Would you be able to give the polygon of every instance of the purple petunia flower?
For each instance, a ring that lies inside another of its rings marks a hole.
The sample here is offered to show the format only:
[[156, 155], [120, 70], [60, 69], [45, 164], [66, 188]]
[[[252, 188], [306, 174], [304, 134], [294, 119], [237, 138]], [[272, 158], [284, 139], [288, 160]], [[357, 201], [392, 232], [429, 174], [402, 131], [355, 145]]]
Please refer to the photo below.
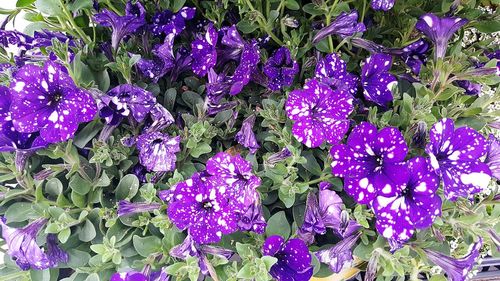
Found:
[[377, 10], [387, 11], [391, 9], [394, 5], [395, 4], [395, 0], [371, 0], [371, 5], [372, 9]]
[[357, 232], [347, 237], [340, 241], [332, 247], [315, 252], [316, 256], [320, 262], [327, 264], [332, 272], [337, 273], [341, 272], [345, 268], [350, 267], [354, 259], [353, 256], [352, 249], [358, 240], [361, 235], [361, 232]]
[[263, 215], [262, 205], [258, 204], [252, 204], [240, 217], [238, 224], [239, 229], [245, 231], [252, 231], [258, 234], [263, 234], [267, 225]]
[[255, 70], [260, 60], [260, 53], [258, 45], [255, 40], [249, 43], [246, 43], [240, 58], [239, 63], [230, 79], [231, 85], [229, 92], [230, 95], [236, 95], [242, 91], [243, 87], [247, 85], [250, 81], [251, 75]]
[[293, 280], [296, 281], [308, 281], [312, 276], [313, 272], [313, 268], [311, 264], [312, 258], [306, 245], [301, 239], [289, 239], [286, 243], [282, 236], [273, 235], [267, 238], [262, 247], [262, 251], [263, 255], [276, 257], [278, 260], [271, 268], [269, 273], [270, 273], [272, 277], [279, 281]]
[[108, 91], [106, 95], [101, 96], [98, 102], [99, 112], [100, 117], [105, 119], [106, 124], [113, 126], [117, 125], [122, 121], [124, 117], [128, 117], [130, 115], [134, 117], [135, 121], [142, 123], [156, 103], [156, 99], [153, 94], [137, 86], [129, 84], [122, 84]]
[[482, 89], [482, 85], [478, 83], [474, 83], [470, 81], [466, 80], [458, 80], [454, 82], [456, 85], [464, 89], [466, 95], [478, 95], [480, 94]]
[[54, 234], [48, 234], [46, 239], [47, 245], [47, 249], [46, 253], [50, 264], [49, 266], [51, 267], [55, 267], [60, 263], [68, 263], [69, 259], [69, 254], [60, 247], [57, 242], [57, 236]]
[[136, 65], [139, 71], [146, 77], [150, 78], [154, 82], [156, 82], [176, 66], [176, 59], [173, 52], [173, 47], [175, 35], [173, 34], [168, 34], [165, 39], [164, 43], [156, 45], [153, 50], [154, 59], [140, 58]]
[[327, 26], [318, 31], [318, 32], [314, 37], [312, 43], [316, 44], [325, 38], [333, 34], [335, 34], [343, 38], [354, 35], [356, 33], [362, 32], [366, 31], [366, 26], [362, 23], [358, 23], [358, 11], [354, 9], [349, 12], [350, 13], [343, 12], [338, 16]]
[[149, 281], [147, 277], [143, 273], [135, 271], [130, 271], [126, 272], [117, 272], [112, 275], [110, 281]]
[[16, 73], [10, 87], [12, 102], [10, 109], [14, 126], [17, 131], [23, 133], [31, 133], [39, 131], [42, 138], [47, 142], [52, 143], [65, 141], [72, 137], [78, 128], [79, 123], [92, 121], [97, 111], [95, 101], [90, 93], [76, 86], [64, 67], [56, 63], [47, 61], [43, 68], [33, 65], [26, 65], [19, 69]]
[[484, 161], [488, 166], [491, 172], [493, 177], [494, 177], [498, 180], [500, 180], [500, 143], [498, 139], [490, 133], [488, 140], [488, 144], [486, 157]]
[[466, 19], [451, 17], [445, 17], [441, 18], [431, 13], [428, 13], [421, 16], [416, 24], [416, 28], [421, 32], [425, 34], [434, 44], [435, 49], [434, 51], [436, 60], [439, 58], [444, 58], [448, 46], [448, 42], [451, 38], [455, 32], [469, 21]]
[[344, 94], [348, 94], [352, 95], [356, 94], [358, 87], [358, 77], [346, 71], [346, 63], [342, 60], [338, 54], [333, 53], [328, 55], [323, 59], [320, 60], [317, 65], [315, 71], [315, 77], [323, 83], [327, 84], [334, 90], [339, 91]]
[[285, 108], [288, 117], [295, 122], [292, 128], [292, 132], [298, 141], [303, 143], [308, 147], [319, 147], [325, 140], [332, 145], [340, 142], [349, 128], [350, 121], [347, 118], [353, 110], [352, 97], [340, 91], [333, 90], [326, 85], [319, 82], [315, 79], [311, 79], [305, 85], [303, 89], [295, 90], [289, 93]]
[[206, 245], [201, 245], [197, 244], [191, 235], [188, 235], [182, 243], [172, 248], [169, 253], [172, 256], [184, 260], [191, 256], [197, 257], [201, 273], [206, 274], [209, 272], [208, 267], [206, 255], [208, 254], [223, 258], [229, 260], [234, 253], [230, 250], [216, 246]]
[[426, 65], [425, 64], [427, 60], [427, 53], [429, 49], [429, 43], [422, 39], [420, 39], [408, 45], [401, 49], [402, 51], [401, 58], [405, 63], [412, 71], [415, 75], [419, 75], [422, 65]]
[[156, 103], [150, 110], [148, 115], [145, 120], [144, 125], [143, 132], [153, 132], [160, 131], [166, 128], [170, 125], [176, 121], [172, 115], [165, 107], [158, 103]]
[[194, 40], [191, 44], [192, 52], [191, 50], [191, 55], [193, 59], [192, 68], [193, 72], [197, 75], [202, 77], [206, 75], [210, 69], [214, 67], [217, 62], [217, 53], [216, 46], [218, 38], [218, 31], [211, 22], [207, 28], [204, 38], [198, 38]]
[[228, 191], [228, 196], [238, 199], [230, 203], [244, 206], [245, 208], [253, 204], [259, 200], [259, 196], [256, 188], [261, 185], [261, 180], [252, 171], [252, 167], [251, 163], [242, 158], [239, 154], [232, 156], [225, 152], [219, 152], [207, 161], [206, 166], [206, 174], [219, 178], [224, 182], [231, 187]]
[[146, 12], [144, 8], [140, 2], [133, 4], [130, 0], [126, 6], [126, 12], [124, 16], [121, 16], [107, 9], [103, 9], [100, 13], [94, 15], [94, 20], [99, 24], [103, 26], [112, 28], [112, 47], [115, 51], [117, 49], [122, 39], [126, 36], [134, 33], [146, 24], [146, 20], [145, 18]]
[[238, 213], [243, 211], [240, 205], [233, 202], [237, 199], [231, 191], [231, 187], [226, 183], [222, 177], [203, 177], [200, 173], [195, 173], [191, 178], [183, 182], [176, 184], [170, 195], [173, 200], [168, 207], [168, 215], [171, 221], [181, 230], [186, 229], [196, 243], [201, 244], [214, 243], [219, 242], [223, 234], [229, 234], [238, 230]]
[[137, 148], [139, 152], [139, 160], [140, 164], [146, 167], [149, 171], [162, 172], [171, 171], [175, 169], [176, 155], [174, 154], [180, 151], [180, 136], [172, 137], [166, 134], [159, 132], [153, 132], [140, 135], [137, 139]]
[[373, 207], [377, 219], [376, 224], [377, 230], [386, 238], [392, 240], [396, 243], [402, 243], [410, 239], [414, 232], [415, 228], [419, 229], [426, 228], [431, 226], [435, 217], [441, 215], [441, 198], [436, 193], [440, 183], [439, 178], [436, 174], [431, 171], [425, 158], [421, 157], [417, 157], [409, 160], [408, 165], [409, 176], [407, 184], [394, 196], [389, 197], [385, 196], [379, 196], [374, 200]]
[[249, 149], [252, 154], [256, 153], [260, 146], [257, 141], [255, 134], [253, 131], [253, 127], [255, 122], [256, 116], [252, 114], [244, 120], [242, 124], [241, 129], [235, 136], [235, 140], [240, 144], [245, 147]]
[[430, 158], [432, 169], [443, 179], [444, 193], [447, 199], [454, 201], [459, 197], [466, 197], [479, 192], [487, 187], [491, 178], [491, 172], [488, 166], [478, 159], [486, 153], [487, 145], [485, 138], [472, 128], [467, 127], [455, 128], [453, 120], [445, 118], [434, 124], [430, 131], [430, 141], [426, 147], [426, 151]]
[[424, 249], [428, 259], [438, 266], [442, 268], [447, 274], [448, 280], [453, 281], [464, 281], [469, 279], [469, 275], [472, 269], [476, 262], [480, 257], [480, 250], [483, 244], [482, 238], [480, 236], [478, 242], [477, 242], [470, 246], [469, 253], [460, 259], [456, 259], [430, 249]]
[[167, 35], [170, 34], [178, 35], [184, 30], [185, 26], [185, 21], [194, 18], [196, 10], [196, 8], [187, 7], [183, 7], [176, 13], [171, 12], [173, 11], [167, 10], [155, 14], [152, 20], [153, 21], [152, 25], [151, 30], [154, 35], [159, 36], [163, 34]]
[[388, 103], [393, 100], [393, 96], [391, 90], [394, 85], [397, 84], [397, 80], [393, 75], [388, 72], [390, 70], [392, 63], [392, 58], [390, 55], [382, 54], [374, 54], [367, 58], [362, 68], [361, 82], [364, 90], [363, 93], [366, 100], [371, 101], [382, 107], [386, 107]]
[[340, 144], [332, 147], [330, 153], [333, 157], [332, 166], [332, 172], [334, 176], [340, 177], [344, 177], [344, 190], [360, 204], [368, 204], [378, 195], [389, 197], [395, 196], [408, 181], [409, 175], [407, 169], [406, 164], [402, 162], [406, 156], [408, 149], [403, 136], [400, 131], [393, 127], [388, 127], [384, 128], [378, 132], [376, 126], [367, 122], [362, 122], [352, 130], [347, 140], [347, 144]]
[[12, 52], [9, 50], [24, 51], [29, 50], [33, 48], [33, 38], [23, 33], [17, 31], [13, 31], [0, 29], [0, 45], [4, 48], [10, 53]]
[[161, 205], [157, 203], [135, 202], [133, 203], [127, 200], [120, 200], [118, 204], [118, 206], [117, 213], [119, 217], [126, 216], [138, 213], [141, 213], [153, 211], [158, 209], [162, 206]]
[[271, 165], [274, 165], [292, 156], [292, 154], [289, 149], [285, 147], [279, 152], [271, 154], [267, 159], [266, 162]]
[[0, 217], [0, 225], [2, 229], [2, 234], [7, 246], [7, 253], [13, 258], [15, 258], [16, 264], [23, 270], [33, 269], [42, 270], [56, 266], [60, 262], [67, 262], [67, 256], [60, 252], [62, 250], [58, 248], [56, 249], [53, 247], [58, 247], [52, 239], [53, 238], [48, 238], [48, 250], [46, 254], [36, 243], [36, 237], [41, 228], [46, 224], [47, 220], [42, 218], [36, 220], [24, 227], [19, 229], [9, 227], [6, 223], [5, 217]]
[[292, 59], [289, 49], [286, 47], [281, 47], [275, 51], [265, 64], [263, 70], [268, 79], [268, 88], [274, 91], [280, 90], [285, 86], [290, 86], [293, 82], [294, 78], [299, 71], [299, 66], [297, 62]]
[[346, 237], [350, 235], [361, 226], [354, 221], [349, 219], [349, 215], [342, 210], [343, 202], [336, 192], [332, 190], [324, 189], [324, 184], [322, 190], [321, 187], [318, 196], [311, 192], [308, 194], [306, 202], [306, 209], [304, 215], [304, 221], [298, 232], [298, 237], [308, 244], [312, 244], [314, 241], [314, 235], [319, 234], [321, 235], [326, 233], [327, 228], [333, 229], [334, 233], [341, 237]]

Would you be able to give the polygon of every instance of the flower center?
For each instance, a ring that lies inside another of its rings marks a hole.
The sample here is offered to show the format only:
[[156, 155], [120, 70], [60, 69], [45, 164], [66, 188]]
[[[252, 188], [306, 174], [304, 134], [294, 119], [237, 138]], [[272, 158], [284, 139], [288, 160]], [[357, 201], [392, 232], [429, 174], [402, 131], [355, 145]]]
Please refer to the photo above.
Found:
[[162, 143], [163, 140], [160, 138], [155, 139], [152, 143], [154, 145]]
[[58, 92], [56, 92], [53, 96], [52, 100], [55, 102], [59, 102], [62, 98], [62, 93]]
[[211, 202], [209, 201], [202, 203], [203, 209], [207, 210], [207, 211], [212, 209], [213, 206]]

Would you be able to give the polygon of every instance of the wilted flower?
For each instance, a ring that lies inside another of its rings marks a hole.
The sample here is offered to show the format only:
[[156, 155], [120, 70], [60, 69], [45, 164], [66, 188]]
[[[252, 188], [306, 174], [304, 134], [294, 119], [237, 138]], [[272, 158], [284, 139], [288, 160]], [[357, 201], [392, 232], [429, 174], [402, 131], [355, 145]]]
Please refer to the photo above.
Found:
[[441, 215], [441, 198], [436, 193], [440, 184], [439, 177], [429, 169], [426, 159], [422, 157], [414, 157], [407, 162], [409, 175], [408, 182], [399, 191], [395, 196], [385, 196], [381, 195], [377, 196], [373, 203], [373, 207], [376, 217], [376, 228], [385, 238], [393, 240], [397, 243], [403, 243], [410, 239], [414, 232], [415, 228], [419, 229], [426, 228], [431, 226], [435, 217]]
[[453, 281], [464, 281], [468, 279], [468, 276], [476, 262], [480, 256], [480, 250], [483, 244], [482, 238], [479, 238], [478, 242], [474, 243], [470, 248], [469, 253], [463, 257], [459, 259], [455, 259], [430, 249], [424, 249], [428, 259], [438, 266], [442, 268], [447, 274], [448, 280]]
[[361, 82], [364, 89], [364, 97], [369, 101], [371, 101], [382, 107], [386, 107], [388, 103], [393, 100], [391, 89], [397, 82], [396, 78], [388, 72], [390, 70], [392, 63], [392, 58], [390, 55], [382, 54], [374, 54], [367, 58], [362, 68]]
[[260, 60], [260, 53], [257, 42], [253, 41], [249, 43], [246, 43], [241, 55], [239, 63], [235, 70], [233, 75], [230, 79], [232, 85], [230, 86], [229, 94], [236, 95], [242, 91], [243, 87], [249, 83], [252, 74], [256, 68]]
[[46, 253], [50, 264], [50, 267], [55, 267], [57, 266], [59, 262], [64, 263], [68, 263], [69, 259], [69, 254], [60, 247], [57, 242], [57, 236], [54, 234], [48, 234], [46, 239], [47, 245]]
[[15, 259], [17, 265], [23, 270], [33, 269], [42, 270], [56, 266], [60, 262], [67, 262], [67, 256], [58, 247], [52, 237], [48, 237], [48, 248], [46, 253], [37, 245], [36, 240], [37, 234], [46, 223], [47, 219], [41, 218], [36, 220], [24, 227], [19, 229], [9, 227], [6, 223], [5, 217], [0, 217], [0, 225], [2, 229], [2, 234], [7, 246], [7, 252], [11, 257]]
[[472, 128], [467, 127], [455, 128], [453, 120], [445, 118], [434, 124], [430, 131], [430, 142], [426, 147], [426, 151], [430, 158], [430, 162], [433, 169], [443, 179], [444, 193], [447, 199], [454, 201], [459, 197], [466, 197], [479, 192], [488, 187], [491, 177], [491, 172], [488, 166], [478, 159], [486, 153], [487, 145], [485, 138]]
[[487, 143], [488, 147], [487, 148], [485, 161], [484, 161], [488, 166], [491, 171], [493, 177], [494, 177], [498, 180], [500, 180], [500, 143], [498, 139], [494, 136], [491, 133], [488, 138]]
[[318, 31], [318, 32], [314, 37], [312, 43], [316, 44], [325, 38], [329, 36], [334, 34], [339, 36], [343, 38], [354, 35], [356, 33], [362, 32], [366, 31], [366, 26], [362, 23], [358, 23], [358, 13], [355, 9], [348, 12], [350, 13], [343, 12], [338, 16], [327, 26]]
[[10, 50], [24, 51], [29, 50], [33, 48], [32, 41], [33, 43], [33, 38], [27, 35], [17, 31], [13, 31], [0, 29], [0, 46], [1, 46], [10, 52]]
[[377, 10], [381, 10], [386, 11], [391, 10], [395, 3], [395, 0], [372, 0], [371, 3], [371, 5], [372, 9]]
[[94, 20], [101, 25], [112, 28], [112, 48], [116, 50], [118, 47], [122, 39], [126, 36], [132, 34], [142, 27], [146, 24], [145, 15], [145, 10], [143, 6], [138, 2], [134, 5], [130, 0], [126, 7], [126, 12], [124, 16], [121, 16], [107, 9], [103, 9], [100, 13], [94, 15]]
[[140, 135], [137, 139], [137, 148], [139, 151], [139, 162], [150, 171], [163, 172], [171, 171], [175, 169], [176, 155], [174, 154], [180, 151], [180, 136], [170, 137], [169, 135], [158, 132], [152, 132]]
[[185, 21], [194, 18], [196, 10], [196, 8], [187, 7], [183, 7], [176, 13], [171, 12], [173, 11], [167, 10], [163, 11], [156, 14], [155, 15], [152, 20], [153, 21], [151, 30], [153, 34], [158, 36], [164, 34], [166, 35], [171, 34], [178, 35], [184, 30], [185, 26]]
[[468, 20], [459, 18], [451, 17], [445, 17], [441, 18], [431, 13], [428, 13], [421, 16], [416, 24], [416, 28], [427, 36], [434, 44], [435, 50], [435, 59], [442, 58], [445, 56], [448, 44], [448, 42], [451, 38], [455, 32], [468, 22]]
[[325, 140], [332, 145], [340, 142], [349, 128], [350, 123], [347, 119], [349, 115], [353, 110], [352, 97], [331, 89], [331, 88], [315, 79], [310, 79], [303, 88], [290, 92], [285, 107], [288, 118], [295, 121], [291, 131], [298, 141], [303, 143], [308, 147], [319, 147]]
[[160, 131], [172, 124], [175, 120], [171, 113], [164, 107], [161, 104], [157, 103], [150, 110], [148, 115], [145, 120], [144, 125], [143, 132], [155, 132]]
[[260, 146], [257, 141], [255, 134], [253, 131], [253, 127], [255, 122], [256, 116], [252, 114], [244, 120], [242, 124], [241, 129], [235, 136], [235, 140], [244, 147], [249, 148], [251, 154], [256, 153]]
[[122, 121], [124, 117], [133, 116], [137, 122], [143, 122], [147, 115], [156, 103], [156, 100], [152, 93], [141, 88], [130, 84], [122, 84], [108, 91], [106, 95], [101, 96], [98, 105], [100, 112], [100, 117], [105, 119], [106, 124], [113, 126], [117, 125]]
[[269, 273], [270, 273], [272, 277], [279, 281], [285, 281], [289, 280], [300, 281], [309, 281], [313, 273], [313, 268], [311, 264], [312, 258], [306, 245], [301, 239], [289, 239], [286, 243], [282, 236], [273, 235], [267, 238], [262, 247], [262, 251], [263, 255], [276, 257], [278, 260], [271, 268]]
[[194, 40], [191, 44], [191, 55], [193, 59], [192, 68], [193, 72], [199, 76], [205, 76], [211, 68], [213, 68], [217, 62], [217, 53], [216, 46], [218, 38], [218, 31], [211, 22], [207, 28], [204, 38], [198, 38]]
[[427, 53], [430, 47], [428, 43], [424, 39], [420, 39], [406, 46], [401, 49], [402, 53], [400, 56], [405, 63], [412, 71], [415, 75], [419, 75], [422, 65], [425, 65], [427, 58]]
[[12, 98], [12, 103], [10, 109], [14, 127], [18, 132], [25, 133], [33, 133], [39, 131], [42, 138], [47, 142], [52, 143], [66, 141], [74, 135], [78, 127], [79, 123], [92, 121], [97, 111], [95, 101], [90, 93], [76, 86], [64, 67], [52, 61], [47, 61], [43, 68], [33, 65], [26, 65], [19, 69], [16, 73], [10, 87], [10, 91]]
[[361, 235], [361, 231], [347, 237], [340, 241], [332, 247], [315, 252], [316, 256], [320, 262], [327, 264], [332, 272], [337, 273], [341, 272], [345, 268], [351, 266], [353, 259], [352, 249]]
[[328, 85], [334, 90], [339, 92], [343, 94], [353, 95], [357, 93], [359, 79], [354, 75], [350, 73], [346, 70], [347, 65], [340, 57], [337, 53], [331, 53], [326, 56], [317, 63], [315, 71], [315, 76], [319, 81]]
[[138, 213], [142, 213], [156, 210], [160, 208], [162, 206], [158, 203], [135, 202], [133, 203], [127, 200], [120, 200], [118, 204], [118, 206], [117, 213], [119, 217], [126, 216]]
[[266, 162], [271, 165], [273, 165], [284, 160], [292, 155], [289, 149], [285, 147], [279, 152], [273, 154], [268, 157]]
[[268, 88], [275, 91], [280, 89], [285, 86], [290, 86], [293, 82], [294, 78], [299, 71], [299, 66], [297, 62], [291, 58], [290, 50], [286, 47], [279, 47], [268, 60], [264, 66], [263, 72], [264, 72], [268, 79]]
[[412, 127], [412, 130], [414, 130], [414, 133], [412, 137], [412, 144], [417, 147], [420, 148], [424, 148], [425, 146], [426, 139], [427, 135], [427, 125], [424, 121], [420, 121]]
[[332, 166], [332, 172], [334, 176], [340, 177], [344, 177], [344, 190], [360, 204], [368, 204], [378, 195], [389, 197], [397, 195], [403, 186], [407, 183], [409, 175], [404, 160], [408, 151], [408, 149], [403, 136], [399, 130], [393, 127], [387, 127], [378, 131], [375, 125], [367, 122], [362, 122], [352, 130], [347, 140], [347, 144], [340, 144], [332, 147], [330, 153], [333, 157]]
[[454, 82], [454, 83], [465, 90], [465, 94], [470, 95], [478, 95], [480, 94], [482, 89], [482, 85], [478, 83], [474, 83], [470, 81], [466, 80], [458, 80]]
[[139, 71], [146, 77], [150, 78], [154, 82], [156, 82], [176, 66], [176, 62], [173, 51], [173, 47], [175, 35], [173, 34], [168, 34], [165, 39], [164, 43], [156, 45], [152, 52], [154, 56], [153, 59], [140, 58], [136, 65]]
[[262, 205], [256, 203], [249, 206], [247, 210], [240, 217], [238, 222], [238, 226], [240, 230], [247, 231], [252, 231], [258, 234], [263, 234], [267, 225], [263, 215]]

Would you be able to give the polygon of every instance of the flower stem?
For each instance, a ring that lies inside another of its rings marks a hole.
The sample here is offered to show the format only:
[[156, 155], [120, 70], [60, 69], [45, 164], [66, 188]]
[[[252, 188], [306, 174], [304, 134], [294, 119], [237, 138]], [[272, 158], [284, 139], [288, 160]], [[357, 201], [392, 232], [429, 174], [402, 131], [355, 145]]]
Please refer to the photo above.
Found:
[[327, 174], [325, 175], [324, 175], [317, 179], [306, 182], [306, 184], [310, 185], [318, 183], [329, 179], [333, 177], [333, 175], [331, 174]]

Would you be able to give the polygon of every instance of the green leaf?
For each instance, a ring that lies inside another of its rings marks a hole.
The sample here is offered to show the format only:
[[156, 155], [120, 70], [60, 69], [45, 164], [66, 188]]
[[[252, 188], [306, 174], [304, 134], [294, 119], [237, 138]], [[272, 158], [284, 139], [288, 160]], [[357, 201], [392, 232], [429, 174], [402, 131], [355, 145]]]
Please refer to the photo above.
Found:
[[[72, 268], [76, 268], [81, 267], [87, 264], [91, 257], [89, 253], [75, 249], [68, 249], [67, 251], [69, 255], [69, 260], [67, 264], [68, 267]], [[93, 244], [91, 247], [94, 246]]]
[[326, 13], [316, 5], [312, 3], [308, 3], [302, 7], [303, 11], [307, 13], [315, 16], [319, 15], [323, 15]]
[[72, 0], [74, 1], [67, 5], [69, 10], [72, 12], [77, 12], [83, 9], [87, 9], [92, 7], [93, 3], [92, 0]]
[[134, 197], [137, 193], [139, 186], [139, 181], [137, 177], [135, 175], [131, 174], [126, 174], [120, 181], [116, 189], [115, 190], [115, 198], [118, 200], [122, 200], [128, 198], [130, 199]]
[[197, 93], [192, 91], [187, 91], [183, 93], [182, 94], [182, 100], [191, 108], [195, 108], [195, 105], [198, 104], [203, 104], [203, 100], [201, 96]]
[[73, 144], [79, 148], [83, 148], [87, 144], [101, 131], [103, 127], [102, 123], [96, 120], [96, 121], [88, 123], [75, 137], [73, 141]]
[[63, 14], [62, 3], [58, 0], [36, 0], [35, 5], [37, 9], [41, 12], [50, 16], [59, 16]]
[[312, 151], [305, 151], [303, 154], [307, 161], [305, 163], [301, 164], [305, 169], [314, 175], [320, 176], [322, 172], [322, 170], [315, 157], [314, 156]]
[[288, 239], [291, 229], [287, 219], [284, 211], [280, 211], [272, 216], [268, 221], [268, 224], [266, 228], [266, 235], [268, 236], [275, 235], [279, 235], [283, 237], [284, 239]]
[[184, 7], [184, 3], [185, 5], [186, 0], [174, 0], [172, 6], [171, 5], [171, 10], [176, 13], [183, 7]]
[[190, 151], [190, 155], [195, 158], [197, 158], [201, 155], [208, 153], [212, 151], [212, 149], [210, 145], [206, 143], [202, 143], [200, 144], [199, 144], [194, 148]]
[[56, 178], [52, 178], [45, 183], [45, 192], [46, 192], [52, 196], [58, 197], [57, 196], [62, 193], [63, 189], [63, 186], [60, 180]]
[[49, 269], [45, 269], [47, 270], [30, 270], [30, 276], [31, 280], [51, 280], [51, 274]]
[[78, 208], [83, 208], [87, 207], [87, 203], [86, 196], [84, 195], [82, 195], [73, 190], [70, 195], [71, 196], [71, 200], [75, 206], [80, 207]]
[[142, 237], [135, 235], [133, 237], [133, 244], [135, 249], [141, 256], [146, 257], [153, 253], [160, 252], [161, 250], [161, 239], [155, 236]]
[[245, 19], [244, 20], [240, 20], [237, 25], [238, 28], [241, 32], [246, 34], [251, 33], [257, 29], [259, 25], [254, 22], [251, 22]]
[[93, 273], [89, 275], [88, 276], [84, 281], [101, 281], [101, 279], [100, 279], [98, 274], [97, 273]]
[[286, 0], [285, 6], [289, 9], [292, 10], [298, 10], [300, 9], [300, 5], [296, 2], [298, 1], [292, 0]]
[[244, 279], [251, 279], [255, 276], [254, 267], [252, 263], [248, 263], [245, 265], [238, 271], [237, 278]]
[[176, 99], [177, 93], [177, 92], [176, 88], [169, 88], [165, 93], [164, 98], [164, 102], [163, 104], [167, 110], [172, 111], [174, 107]]
[[16, 222], [20, 222], [25, 221], [36, 216], [35, 212], [32, 208], [32, 203], [21, 202], [17, 202], [8, 207], [8, 208], [5, 214], [6, 219], [7, 223]]
[[481, 32], [486, 33], [492, 33], [500, 31], [500, 21], [498, 20], [494, 21], [484, 21], [478, 22], [472, 25], [476, 28]]
[[30, 5], [34, 3], [36, 1], [34, 0], [18, 0], [16, 3], [16, 7], [25, 7]]
[[85, 180], [82, 178], [77, 174], [75, 174], [71, 179], [69, 183], [69, 187], [75, 192], [81, 195], [85, 195], [90, 191], [91, 187], [91, 183], [86, 180]]
[[95, 238], [96, 236], [96, 232], [95, 228], [93, 224], [90, 220], [86, 219], [85, 222], [84, 226], [81, 228], [78, 234], [78, 238], [83, 242], [89, 242]]
[[59, 232], [58, 234], [58, 238], [61, 243], [66, 243], [68, 239], [71, 234], [71, 232], [70, 228], [66, 228]]

